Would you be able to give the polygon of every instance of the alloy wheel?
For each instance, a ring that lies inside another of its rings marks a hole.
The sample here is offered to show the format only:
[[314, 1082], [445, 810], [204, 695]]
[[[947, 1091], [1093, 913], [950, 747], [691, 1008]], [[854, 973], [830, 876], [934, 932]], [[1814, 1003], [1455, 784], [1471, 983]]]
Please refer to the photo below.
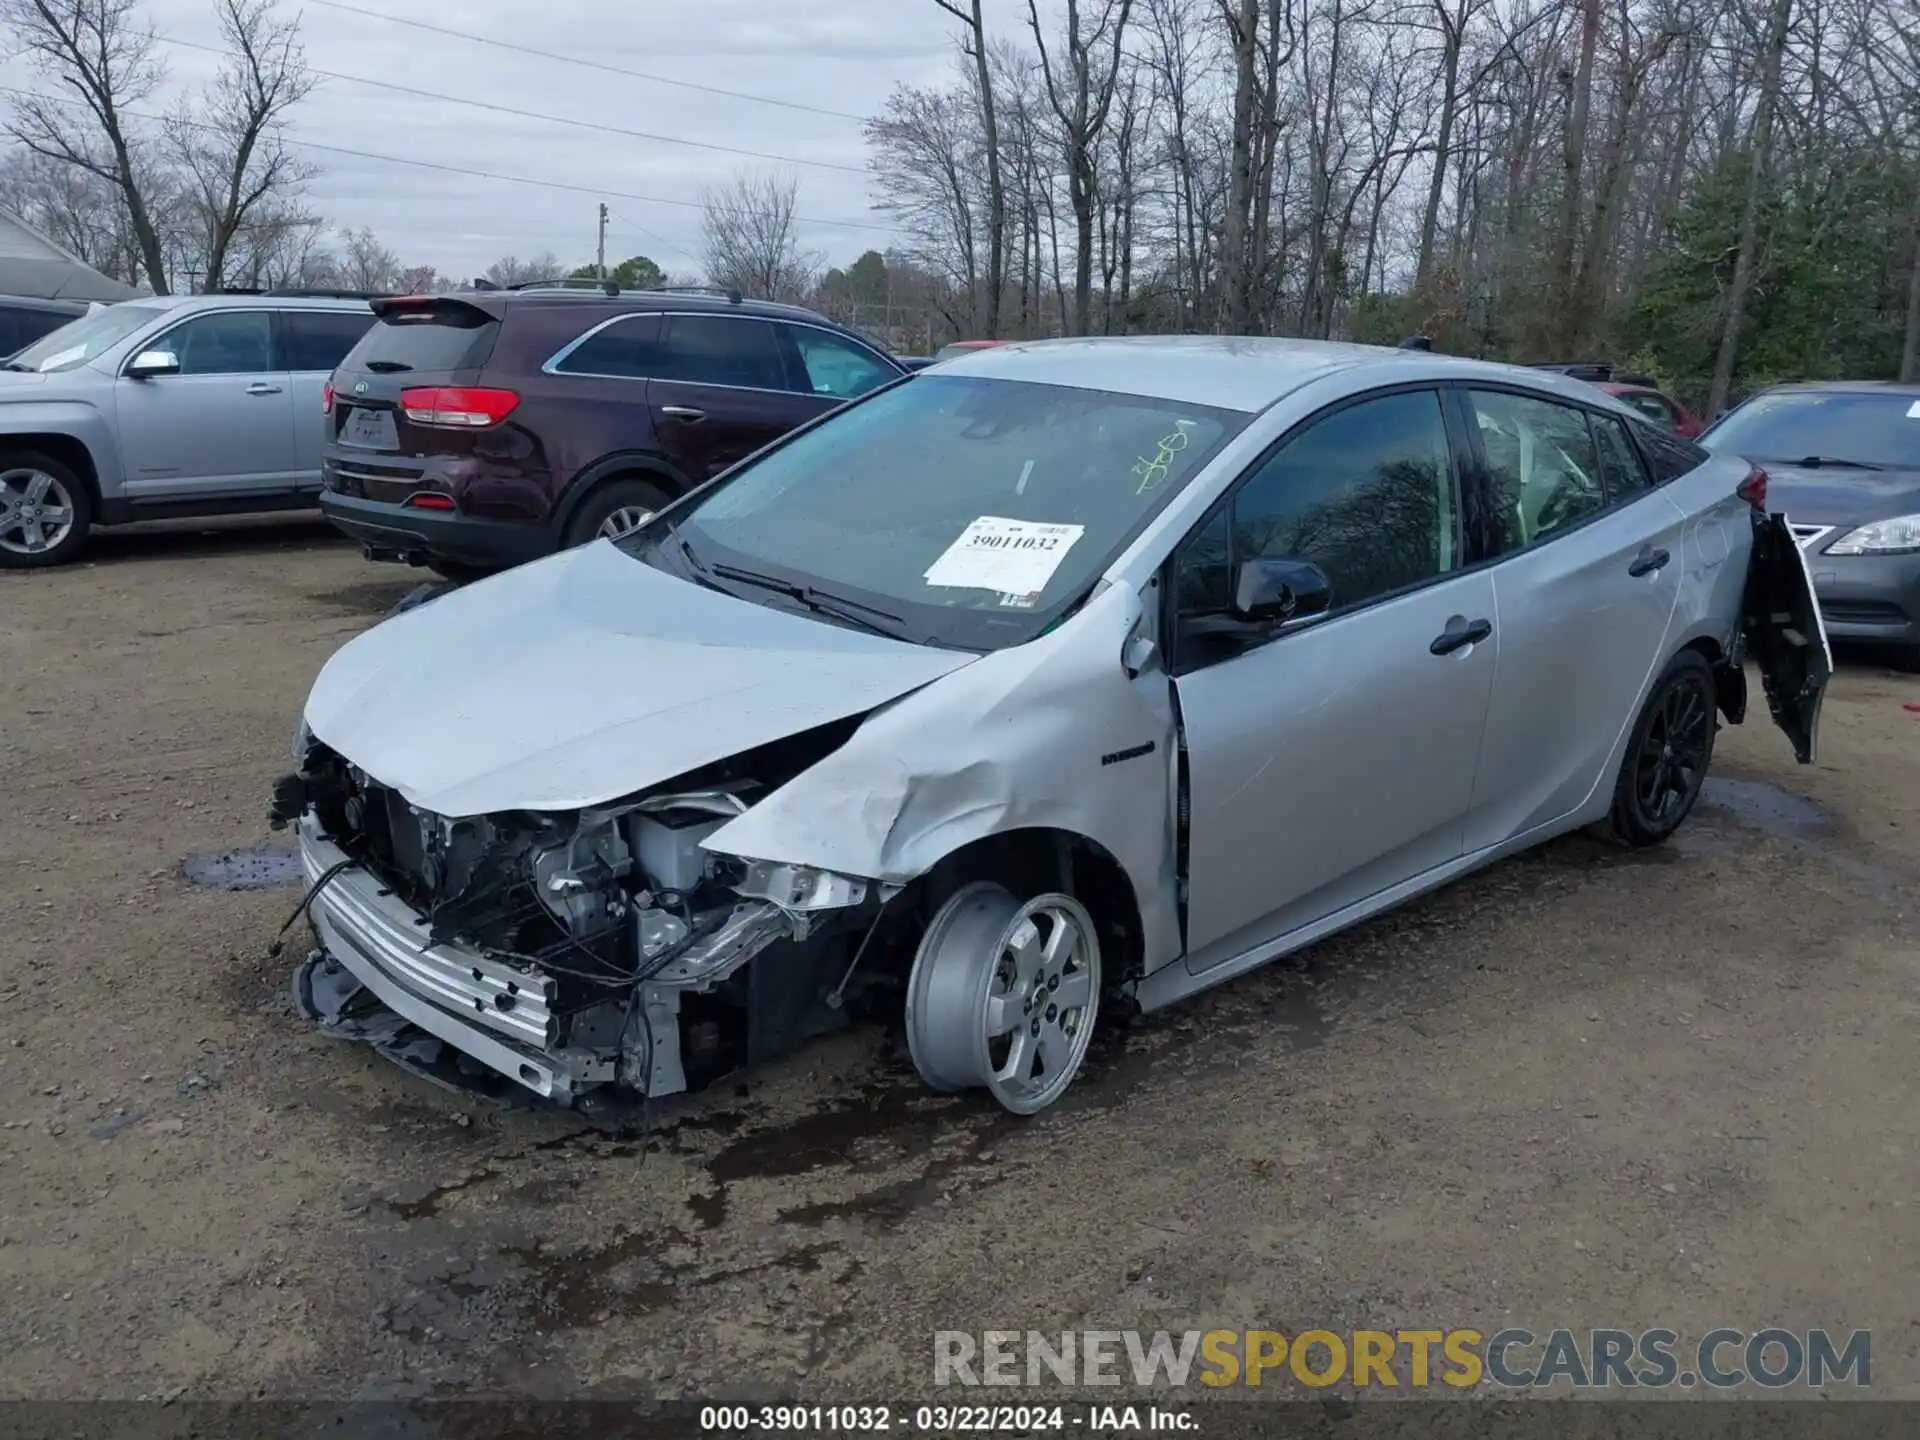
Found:
[[623, 506], [612, 511], [601, 523], [596, 530], [596, 537], [617, 539], [637, 529], [648, 521], [655, 512], [647, 508], [636, 506]]
[[0, 549], [20, 555], [41, 555], [59, 545], [72, 531], [75, 515], [74, 499], [60, 480], [44, 471], [28, 468], [17, 468], [0, 474]]
[[983, 882], [961, 888], [936, 914], [919, 949], [910, 978], [906, 1020], [909, 1048], [921, 1076], [932, 1089], [949, 1092], [979, 1086], [1013, 1114], [1032, 1114], [1054, 1103], [1068, 1088], [1085, 1058], [1097, 1013], [1100, 985], [1100, 947], [1091, 917], [1079, 902], [1061, 893], [1046, 893], [1022, 903], [998, 885]]
[[1634, 803], [1646, 825], [1657, 830], [1671, 829], [1688, 812], [1704, 780], [1713, 724], [1713, 700], [1704, 677], [1684, 673], [1672, 683], [1647, 717], [1637, 753], [1633, 789]]

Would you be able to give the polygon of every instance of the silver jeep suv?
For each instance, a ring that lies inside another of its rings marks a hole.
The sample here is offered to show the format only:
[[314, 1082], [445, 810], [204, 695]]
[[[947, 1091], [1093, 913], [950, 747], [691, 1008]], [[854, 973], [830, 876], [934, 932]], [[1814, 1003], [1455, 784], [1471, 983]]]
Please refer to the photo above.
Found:
[[374, 319], [365, 297], [323, 292], [269, 292], [145, 298], [104, 307], [59, 328], [13, 356], [0, 371], [0, 568], [52, 567], [77, 557], [92, 528], [150, 519], [310, 508], [318, 502], [326, 379]]

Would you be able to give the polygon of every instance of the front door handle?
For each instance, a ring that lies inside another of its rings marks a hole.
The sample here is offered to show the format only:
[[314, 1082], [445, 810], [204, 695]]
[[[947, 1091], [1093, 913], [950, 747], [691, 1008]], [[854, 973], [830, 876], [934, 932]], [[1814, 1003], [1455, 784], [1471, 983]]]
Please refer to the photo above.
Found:
[[673, 405], [662, 406], [661, 414], [665, 417], [687, 423], [695, 423], [705, 419], [705, 412], [696, 408]]
[[1457, 629], [1449, 628], [1431, 642], [1430, 651], [1433, 655], [1442, 656], [1450, 654], [1468, 645], [1476, 644], [1489, 638], [1493, 632], [1492, 622], [1485, 619], [1477, 619]]
[[1636, 578], [1656, 572], [1669, 563], [1670, 555], [1666, 549], [1643, 549], [1629, 568], [1629, 575]]
[[248, 386], [245, 393], [249, 395], [272, 395], [281, 393], [281, 387], [263, 382], [254, 382]]

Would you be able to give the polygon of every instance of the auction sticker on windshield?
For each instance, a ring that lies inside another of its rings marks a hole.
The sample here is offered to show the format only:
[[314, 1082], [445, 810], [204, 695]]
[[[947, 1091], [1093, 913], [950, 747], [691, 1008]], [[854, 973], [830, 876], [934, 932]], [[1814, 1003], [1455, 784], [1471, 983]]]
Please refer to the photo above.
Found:
[[925, 571], [924, 580], [928, 586], [982, 589], [1019, 597], [1036, 596], [1044, 590], [1067, 553], [1085, 532], [1083, 525], [1034, 522], [984, 515], [972, 521], [955, 542]]

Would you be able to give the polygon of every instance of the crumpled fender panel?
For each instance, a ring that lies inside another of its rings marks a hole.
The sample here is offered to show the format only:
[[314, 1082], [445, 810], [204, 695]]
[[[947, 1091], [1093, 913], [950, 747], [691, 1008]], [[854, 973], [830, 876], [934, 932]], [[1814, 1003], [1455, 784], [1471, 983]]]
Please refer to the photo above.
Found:
[[1171, 686], [1158, 668], [1131, 679], [1122, 665], [1122, 653], [1141, 615], [1141, 597], [1128, 587], [1109, 587], [1059, 630], [1026, 645], [994, 653], [872, 714], [844, 746], [711, 835], [704, 847], [727, 854], [815, 867], [905, 885], [961, 846], [997, 834], [1040, 826], [1066, 831], [1099, 843], [1127, 870], [1142, 915], [1147, 969], [1176, 958], [1180, 948], [1175, 907], [1173, 794], [1176, 755]]

